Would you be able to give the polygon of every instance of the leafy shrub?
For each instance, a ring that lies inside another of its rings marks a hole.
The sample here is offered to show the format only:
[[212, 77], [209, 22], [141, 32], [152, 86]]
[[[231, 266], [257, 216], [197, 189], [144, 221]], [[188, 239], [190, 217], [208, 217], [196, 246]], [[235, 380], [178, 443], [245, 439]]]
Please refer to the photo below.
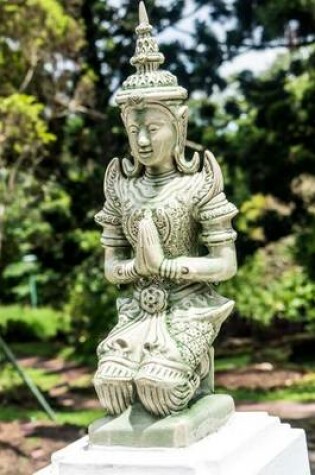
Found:
[[254, 255], [247, 259], [244, 264], [239, 270], [236, 278], [221, 285], [221, 290], [224, 295], [235, 300], [237, 312], [243, 317], [256, 321], [263, 325], [271, 325], [274, 318], [285, 319], [289, 321], [305, 323], [309, 329], [315, 327], [315, 282], [311, 281], [306, 271], [294, 261], [294, 242], [292, 238], [286, 238], [257, 251]]
[[66, 306], [66, 311], [71, 317], [73, 329], [72, 337], [74, 338], [73, 345], [80, 344], [80, 353], [95, 353], [97, 344], [108, 332], [114, 325], [117, 318], [116, 311], [116, 299], [118, 295], [117, 288], [107, 283], [104, 276], [103, 267], [103, 257], [100, 252], [94, 252], [91, 256], [84, 261], [81, 265], [76, 267], [74, 277], [70, 286], [68, 303]]
[[25, 307], [17, 305], [11, 305], [9, 306], [0, 306], [0, 328], [1, 334], [10, 339], [24, 341], [40, 340], [45, 341], [55, 338], [58, 334], [67, 334], [70, 330], [70, 319], [68, 315], [54, 310], [48, 307], [37, 308]]

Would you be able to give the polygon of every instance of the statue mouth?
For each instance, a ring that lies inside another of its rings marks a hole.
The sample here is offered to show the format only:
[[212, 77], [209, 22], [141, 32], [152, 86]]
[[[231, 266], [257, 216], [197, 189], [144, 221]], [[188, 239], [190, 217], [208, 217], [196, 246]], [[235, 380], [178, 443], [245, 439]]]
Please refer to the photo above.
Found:
[[143, 159], [147, 159], [151, 157], [153, 152], [153, 150], [143, 150], [138, 152], [141, 158]]

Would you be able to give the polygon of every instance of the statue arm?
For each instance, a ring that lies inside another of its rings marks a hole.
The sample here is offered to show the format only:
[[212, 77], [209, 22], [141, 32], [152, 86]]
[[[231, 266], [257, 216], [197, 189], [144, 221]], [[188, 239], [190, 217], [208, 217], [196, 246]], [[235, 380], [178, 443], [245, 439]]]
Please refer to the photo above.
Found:
[[137, 281], [140, 277], [135, 268], [135, 259], [130, 258], [130, 249], [126, 247], [105, 247], [105, 260], [104, 264], [105, 276], [107, 280], [114, 284], [119, 285], [129, 284]]
[[160, 274], [164, 277], [172, 279], [180, 279], [199, 282], [219, 282], [227, 280], [233, 277], [237, 271], [237, 264], [235, 248], [233, 241], [209, 249], [209, 254], [201, 257], [180, 257], [173, 259], [164, 259], [160, 269]]
[[[159, 235], [151, 217], [146, 217], [141, 224], [145, 254], [144, 261], [149, 263], [149, 269], [153, 274], [158, 273], [161, 277], [173, 280], [183, 280], [199, 282], [218, 282], [228, 280], [237, 273], [237, 263], [234, 242], [236, 238], [236, 233], [233, 229], [231, 221], [237, 213], [236, 207], [226, 199], [223, 189], [223, 180], [219, 166], [210, 152], [206, 152], [204, 166], [201, 175], [203, 179], [201, 187], [195, 191], [192, 197], [192, 216], [200, 225], [200, 240], [208, 250], [208, 254], [204, 256], [183, 256], [171, 259], [165, 258], [159, 240]], [[199, 236], [196, 232], [193, 241], [198, 241]]]
[[135, 261], [131, 258], [132, 250], [122, 228], [122, 208], [121, 197], [122, 177], [119, 160], [115, 157], [110, 163], [105, 173], [104, 188], [106, 199], [103, 209], [95, 216], [96, 222], [102, 226], [103, 230], [101, 239], [101, 243], [105, 250], [104, 269], [107, 280], [114, 284], [118, 285], [129, 284], [137, 280], [139, 277], [135, 270]]
[[[194, 206], [193, 211], [196, 221], [200, 223], [201, 227], [201, 240], [208, 250], [208, 255], [197, 257], [189, 257], [184, 256], [169, 260], [164, 259], [160, 269], [160, 274], [165, 277], [200, 282], [219, 282], [227, 280], [233, 277], [237, 271], [237, 262], [234, 242], [236, 238], [236, 233], [232, 227], [231, 221], [237, 213], [236, 207], [227, 201], [225, 194], [223, 192], [223, 179], [221, 170], [214, 156], [208, 151], [205, 152], [203, 171], [201, 173], [203, 180], [201, 188], [194, 191], [193, 200]], [[199, 235], [194, 237], [198, 239]]]

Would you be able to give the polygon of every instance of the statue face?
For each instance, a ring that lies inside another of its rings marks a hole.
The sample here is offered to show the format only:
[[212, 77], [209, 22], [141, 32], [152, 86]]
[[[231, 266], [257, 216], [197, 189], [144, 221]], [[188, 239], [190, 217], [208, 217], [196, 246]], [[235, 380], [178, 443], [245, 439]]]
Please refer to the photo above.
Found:
[[157, 167], [169, 166], [173, 159], [177, 136], [175, 125], [167, 113], [157, 107], [150, 107], [139, 109], [131, 109], [128, 113], [126, 123], [126, 128], [133, 156], [144, 166]]

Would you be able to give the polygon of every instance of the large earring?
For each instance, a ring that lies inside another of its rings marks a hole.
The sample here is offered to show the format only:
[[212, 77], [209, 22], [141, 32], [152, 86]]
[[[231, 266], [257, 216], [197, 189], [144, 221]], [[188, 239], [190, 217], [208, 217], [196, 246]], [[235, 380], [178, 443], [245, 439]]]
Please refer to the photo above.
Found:
[[[178, 142], [174, 150], [174, 156], [178, 170], [185, 174], [193, 174], [200, 170], [201, 164], [201, 159], [199, 153], [195, 152], [192, 159], [186, 159], [185, 154], [185, 144], [184, 137], [178, 139]], [[177, 134], [180, 135], [180, 132]]]
[[[132, 157], [132, 159], [127, 158], [123, 158], [122, 161], [122, 170], [124, 174], [127, 178], [131, 178], [140, 176], [143, 167], [133, 155], [131, 150], [130, 149], [130, 154]], [[121, 117], [123, 121], [125, 127], [126, 129], [126, 126], [127, 108], [125, 108], [121, 114]]]
[[195, 152], [192, 158], [193, 159], [188, 160], [185, 158], [184, 151], [181, 153], [177, 151], [177, 153], [175, 150], [175, 158], [178, 170], [185, 174], [194, 174], [200, 170], [201, 162], [200, 156], [198, 152]]
[[185, 174], [193, 174], [200, 170], [201, 162], [200, 156], [197, 152], [194, 154], [192, 159], [188, 160], [185, 157], [185, 147], [187, 134], [188, 120], [188, 110], [187, 106], [183, 106], [178, 109], [176, 114], [177, 116], [177, 121], [176, 125], [177, 133], [177, 144], [174, 151], [174, 154], [178, 170]]
[[122, 163], [122, 168], [123, 172], [127, 178], [131, 178], [140, 176], [143, 167], [134, 156], [132, 161], [131, 160], [127, 158], [123, 158]]

